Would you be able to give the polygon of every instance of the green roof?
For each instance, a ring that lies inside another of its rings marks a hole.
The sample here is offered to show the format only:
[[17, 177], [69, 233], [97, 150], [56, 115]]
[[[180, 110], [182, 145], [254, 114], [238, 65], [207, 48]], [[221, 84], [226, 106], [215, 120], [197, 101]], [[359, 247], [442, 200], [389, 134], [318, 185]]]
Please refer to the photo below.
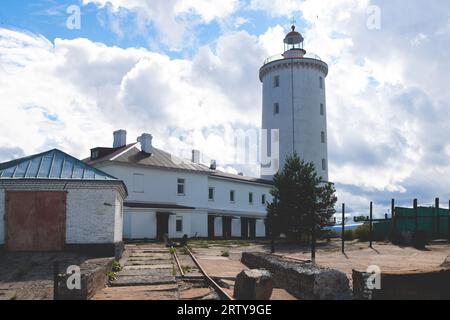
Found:
[[49, 151], [0, 164], [0, 180], [11, 179], [50, 179], [73, 180], [117, 180], [116, 178], [81, 161], [57, 149], [54, 149]]

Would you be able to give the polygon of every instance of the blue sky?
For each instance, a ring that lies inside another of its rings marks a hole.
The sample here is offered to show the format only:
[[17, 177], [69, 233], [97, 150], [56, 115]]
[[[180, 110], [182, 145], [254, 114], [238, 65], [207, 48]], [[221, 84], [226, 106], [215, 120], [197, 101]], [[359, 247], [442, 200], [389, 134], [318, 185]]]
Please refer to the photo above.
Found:
[[[340, 202], [345, 201], [350, 212], [366, 212], [370, 201], [376, 201], [375, 212], [381, 215], [388, 209], [391, 198], [396, 198], [400, 204], [410, 205], [416, 196], [421, 204], [430, 205], [437, 196], [445, 203], [450, 197], [450, 121], [450, 92], [447, 87], [450, 82], [450, 1], [429, 1], [424, 9], [424, 1], [382, 0], [150, 0], [2, 1], [0, 12], [0, 108], [9, 116], [0, 118], [0, 161], [44, 151], [56, 147], [81, 158], [88, 154], [91, 147], [111, 144], [113, 130], [125, 128], [131, 138], [146, 132], [153, 134], [156, 146], [178, 154], [194, 148], [202, 150], [206, 159], [217, 159], [221, 168], [231, 172], [242, 171], [250, 175], [258, 175], [257, 165], [239, 165], [228, 151], [230, 144], [227, 133], [239, 130], [258, 130], [261, 122], [261, 84], [258, 78], [258, 71], [266, 57], [282, 52], [282, 39], [289, 29], [293, 15], [305, 39], [305, 49], [318, 55], [330, 65], [327, 80], [327, 106], [330, 179], [336, 183]], [[67, 29], [67, 7], [78, 4], [81, 11], [81, 30]]]

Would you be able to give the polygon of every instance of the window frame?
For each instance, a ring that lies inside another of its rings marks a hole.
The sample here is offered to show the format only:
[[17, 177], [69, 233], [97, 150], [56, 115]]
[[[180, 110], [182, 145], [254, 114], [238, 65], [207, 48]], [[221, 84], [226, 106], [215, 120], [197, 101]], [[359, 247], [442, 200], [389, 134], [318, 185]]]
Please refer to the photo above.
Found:
[[[236, 197], [235, 190], [230, 190], [229, 195], [229, 199], [230, 203], [235, 203], [236, 201]], [[232, 194], [233, 196], [233, 197], [231, 196]]]
[[254, 196], [253, 192], [249, 192], [248, 197], [249, 204], [252, 205], [254, 204], [254, 199], [253, 194]]
[[[185, 196], [186, 194], [186, 179], [182, 178], [177, 178], [177, 195], [180, 196]], [[179, 187], [182, 186], [183, 186], [183, 193], [180, 193], [179, 191]], [[183, 182], [180, 182], [181, 181]]]
[[[133, 173], [133, 192], [136, 193], [142, 194], [145, 193], [145, 182], [144, 184], [145, 179], [145, 175], [143, 174], [137, 173]], [[137, 190], [137, 182], [136, 178], [139, 177], [142, 179], [142, 186], [140, 190]]]
[[279, 75], [275, 75], [273, 79], [273, 87], [275, 88], [279, 88], [280, 86], [280, 77]]
[[[184, 227], [184, 225], [183, 220], [184, 220], [182, 216], [177, 216], [175, 222], [175, 229], [176, 233], [183, 233]], [[181, 222], [181, 227], [180, 229], [182, 230], [179, 230], [178, 225], [179, 227], [178, 223]]]
[[261, 197], [261, 203], [262, 205], [266, 205], [266, 194], [262, 194]]
[[277, 102], [276, 101], [273, 105], [273, 114], [276, 115], [280, 114], [280, 104]]
[[[215, 199], [215, 188], [213, 187], [208, 187], [208, 201], [214, 201]], [[212, 199], [210, 196], [211, 194], [210, 193], [212, 189]]]
[[322, 102], [320, 105], [320, 115], [323, 116], [325, 115], [325, 110], [324, 105]]
[[326, 160], [324, 157], [322, 160], [322, 170], [325, 171], [326, 171]]

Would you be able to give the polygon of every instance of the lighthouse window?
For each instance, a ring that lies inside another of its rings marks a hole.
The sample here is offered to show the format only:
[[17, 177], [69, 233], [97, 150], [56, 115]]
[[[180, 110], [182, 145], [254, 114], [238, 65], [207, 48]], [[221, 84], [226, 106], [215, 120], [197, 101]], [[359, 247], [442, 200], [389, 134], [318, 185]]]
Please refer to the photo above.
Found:
[[280, 110], [279, 103], [275, 103], [274, 106], [274, 114], [279, 114], [279, 108]]
[[323, 89], [323, 78], [322, 77], [318, 78], [321, 80], [319, 80], [320, 84], [320, 88]]
[[320, 104], [320, 113], [323, 117], [324, 113], [324, 104]]
[[279, 76], [275, 76], [274, 79], [274, 86], [275, 88], [280, 86], [280, 80]]
[[325, 132], [322, 131], [321, 134], [321, 142], [324, 143], [325, 143]]
[[322, 169], [325, 170], [326, 170], [326, 159], [322, 159]]

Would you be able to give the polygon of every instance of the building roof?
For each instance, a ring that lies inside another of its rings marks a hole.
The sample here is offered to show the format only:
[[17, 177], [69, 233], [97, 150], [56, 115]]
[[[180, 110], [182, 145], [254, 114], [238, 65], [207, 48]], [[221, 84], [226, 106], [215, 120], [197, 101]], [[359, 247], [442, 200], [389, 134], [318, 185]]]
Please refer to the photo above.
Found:
[[0, 164], [0, 180], [13, 179], [49, 179], [72, 180], [118, 181], [116, 178], [81, 161], [57, 149], [54, 149], [49, 151]]
[[[134, 143], [120, 148], [110, 149], [110, 154], [101, 154], [98, 158], [94, 159], [89, 158], [84, 160], [87, 164], [94, 165], [106, 162], [111, 162], [121, 164], [131, 164], [163, 169], [171, 169], [206, 174], [213, 177], [229, 179], [251, 183], [257, 183], [271, 185], [272, 181], [222, 172], [218, 170], [213, 170], [205, 165], [196, 163], [183, 159], [177, 157], [165, 151], [153, 147], [153, 153], [150, 155], [143, 152], [137, 147], [138, 143]], [[96, 148], [91, 151], [101, 150], [103, 153], [107, 148]]]
[[195, 209], [194, 207], [184, 206], [175, 204], [161, 203], [151, 203], [131, 202], [126, 202], [125, 201], [124, 206], [130, 208], [141, 208], [162, 209]]

